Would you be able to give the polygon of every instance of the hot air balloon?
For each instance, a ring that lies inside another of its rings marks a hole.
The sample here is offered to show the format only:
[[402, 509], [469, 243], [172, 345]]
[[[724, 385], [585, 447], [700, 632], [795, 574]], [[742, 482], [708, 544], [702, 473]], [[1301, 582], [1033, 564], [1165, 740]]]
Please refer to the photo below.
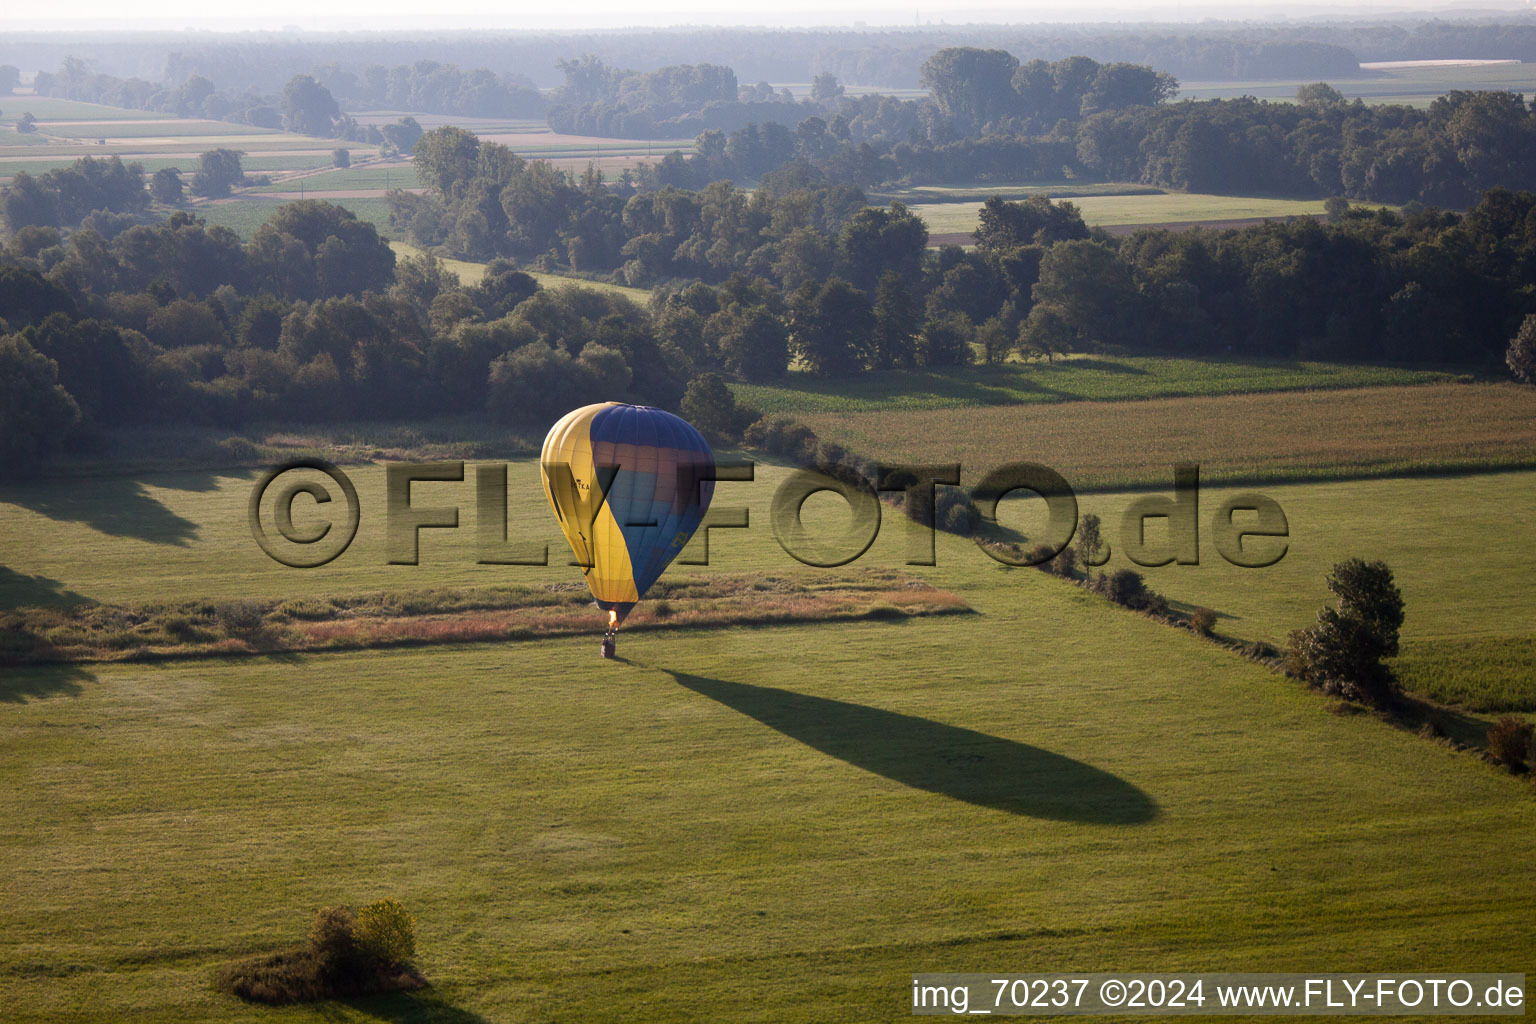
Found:
[[567, 413], [548, 431], [540, 458], [545, 493], [599, 607], [610, 612], [601, 654], [613, 657], [618, 626], [696, 531], [713, 496], [714, 459], [711, 449], [697, 429], [683, 419], [657, 408], [609, 402], [586, 406]]

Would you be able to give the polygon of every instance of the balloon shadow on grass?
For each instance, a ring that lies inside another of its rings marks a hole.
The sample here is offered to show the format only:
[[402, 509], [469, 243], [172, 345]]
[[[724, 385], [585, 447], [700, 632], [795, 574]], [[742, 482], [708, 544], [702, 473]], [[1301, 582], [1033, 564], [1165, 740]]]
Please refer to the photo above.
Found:
[[927, 719], [858, 704], [766, 687], [669, 671], [678, 684], [714, 700], [820, 752], [903, 785], [1022, 816], [1080, 823], [1128, 825], [1151, 821], [1159, 810], [1153, 798], [1131, 783], [1098, 768], [1040, 748]]

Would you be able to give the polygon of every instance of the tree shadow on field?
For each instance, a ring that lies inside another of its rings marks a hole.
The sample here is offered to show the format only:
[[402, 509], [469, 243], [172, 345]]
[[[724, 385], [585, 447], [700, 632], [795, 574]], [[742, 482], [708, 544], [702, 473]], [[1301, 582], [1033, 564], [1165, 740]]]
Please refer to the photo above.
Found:
[[430, 988], [420, 992], [408, 992], [343, 999], [316, 1005], [327, 1020], [353, 1022], [368, 1020], [406, 1024], [489, 1024], [488, 1019], [476, 1013], [450, 1005]]
[[90, 599], [76, 592], [66, 589], [62, 582], [40, 575], [29, 575], [4, 566], [0, 566], [0, 610], [5, 610], [26, 607], [59, 607], [90, 603]]
[[78, 696], [82, 691], [82, 684], [96, 681], [94, 673], [76, 665], [41, 665], [43, 666], [7, 667], [0, 670], [0, 704], [17, 704], [58, 696]]
[[1158, 813], [1157, 803], [1144, 791], [1108, 772], [1037, 747], [922, 718], [848, 702], [676, 672], [668, 672], [681, 685], [744, 714], [785, 735], [830, 756], [903, 785], [1023, 816], [1084, 823], [1130, 825], [1152, 820]]
[[158, 474], [140, 478], [105, 476], [15, 484], [0, 490], [0, 503], [14, 504], [57, 522], [80, 522], [102, 533], [173, 546], [186, 546], [198, 538], [198, 525], [174, 512], [148, 493], [146, 486], [205, 493], [217, 489], [219, 477], [233, 475], [225, 470]]

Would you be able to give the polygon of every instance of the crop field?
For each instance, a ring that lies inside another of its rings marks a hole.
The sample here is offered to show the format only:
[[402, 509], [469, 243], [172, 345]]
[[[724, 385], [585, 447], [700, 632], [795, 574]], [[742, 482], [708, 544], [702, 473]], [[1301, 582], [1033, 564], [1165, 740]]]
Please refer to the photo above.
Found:
[[57, 98], [32, 95], [10, 95], [0, 105], [0, 124], [11, 125], [25, 112], [31, 112], [37, 120], [44, 122], [67, 121], [115, 121], [174, 120], [173, 115]]
[[[269, 219], [285, 199], [275, 197], [246, 195], [227, 200], [199, 203], [189, 208], [198, 216], [205, 219], [208, 223], [229, 228], [244, 238], [249, 238], [254, 231]], [[381, 198], [328, 197], [323, 195], [317, 195], [309, 198], [321, 199], [349, 209], [361, 219], [375, 224], [381, 234], [387, 236], [390, 230], [388, 222], [389, 211], [387, 202]]]
[[1536, 393], [1510, 384], [1430, 384], [1421, 386], [1262, 393], [1126, 402], [1087, 402], [885, 412], [818, 413], [796, 417], [820, 434], [872, 458], [990, 467], [1017, 460], [1044, 462], [1062, 472], [1076, 487], [1104, 489], [1165, 481], [1168, 466], [1177, 461], [1196, 461], [1210, 480], [1278, 481], [1536, 466]]
[[[569, 284], [621, 295], [643, 306], [648, 304], [651, 293], [647, 290], [577, 277], [523, 269], [525, 273], [534, 278], [543, 287], [558, 287]], [[463, 284], [476, 284], [484, 276], [485, 264], [449, 258], [440, 258], [445, 268], [453, 272]], [[406, 257], [422, 252], [418, 248], [407, 243], [395, 241], [390, 244], [399, 257]]]
[[414, 166], [409, 163], [391, 163], [385, 166], [367, 166], [333, 169], [305, 175], [301, 178], [286, 178], [269, 185], [251, 189], [252, 194], [293, 191], [297, 189], [301, 180], [306, 191], [338, 191], [366, 189], [416, 188], [422, 186]]
[[[1214, 222], [1321, 215], [1324, 211], [1322, 200], [1300, 200], [1190, 193], [1162, 192], [1149, 194], [1119, 195], [1089, 195], [1068, 199], [1078, 208], [1087, 225], [1109, 227], [1201, 222]], [[921, 203], [915, 204], [912, 209], [924, 219], [933, 235], [951, 236], [975, 231], [982, 201]]]
[[[243, 151], [242, 165], [247, 172], [305, 169], [330, 165], [332, 149], [342, 145], [358, 159], [376, 154], [378, 147], [362, 143], [320, 139], [222, 121], [177, 118], [151, 112], [32, 96], [13, 96], [0, 100], [0, 185], [22, 171], [35, 175], [73, 163], [78, 158], [118, 156], [126, 162], [141, 162], [147, 174], [164, 167], [176, 167], [188, 172], [196, 166], [198, 154], [212, 148], [228, 148]], [[23, 112], [32, 112], [39, 122], [37, 134], [18, 135], [11, 127]]]
[[[1401, 62], [1383, 65], [1363, 65], [1359, 78], [1329, 80], [1330, 84], [1349, 99], [1360, 98], [1369, 103], [1397, 103], [1426, 108], [1435, 98], [1455, 89], [1517, 91], [1529, 96], [1536, 92], [1536, 63], [1506, 62], [1437, 64], [1425, 62]], [[1289, 100], [1294, 98], [1297, 88], [1307, 81], [1297, 80], [1288, 82], [1187, 82], [1181, 84], [1177, 99], [1204, 99], [1254, 96], [1262, 99]]]
[[[1525, 783], [1368, 716], [1327, 715], [1323, 699], [1188, 632], [1159, 625], [1033, 570], [998, 566], [967, 541], [942, 535], [937, 567], [910, 570], [960, 596], [972, 613], [906, 620], [649, 632], [620, 638], [621, 662], [599, 662], [594, 638], [10, 670], [0, 681], [0, 877], [8, 902], [0, 959], [12, 1021], [265, 1019], [274, 1013], [214, 993], [208, 977], [222, 960], [292, 942], [317, 904], [394, 896], [415, 912], [428, 993], [281, 1011], [283, 1020], [596, 1020], [620, 998], [660, 1020], [745, 1019], [860, 1021], [905, 1019], [910, 972], [1021, 962], [1157, 969], [1435, 968], [1444, 963], [1524, 963], [1536, 950], [1523, 918], [1536, 873], [1536, 806]], [[510, 516], [521, 537], [551, 541], [550, 567], [476, 566], [472, 483], [419, 485], [417, 503], [464, 505], [462, 529], [423, 533], [420, 566], [384, 566], [381, 468], [352, 466], [365, 513], [357, 543], [326, 570], [286, 570], [257, 552], [244, 518], [253, 475], [240, 472], [60, 480], [0, 488], [1, 606], [64, 593], [111, 601], [353, 594], [429, 586], [571, 581], [529, 459], [511, 464]], [[1316, 538], [1355, 549], [1380, 540], [1403, 572], [1412, 628], [1462, 629], [1487, 581], [1465, 574], [1457, 543], [1493, 544], [1532, 474], [1506, 474], [1448, 492], [1429, 479], [1276, 488], [1295, 528], [1297, 566], [1264, 587], [1302, 591], [1277, 618], [1307, 618], [1322, 596]], [[766, 506], [784, 470], [761, 466], [756, 483], [722, 485], [721, 503], [751, 506], [753, 529], [715, 534], [712, 565], [673, 571], [824, 580], [852, 571], [799, 567], [771, 539]], [[1262, 573], [1218, 564], [1197, 571], [1233, 579], [1200, 592], [1234, 616]], [[1385, 500], [1412, 501], [1423, 536], [1405, 547], [1377, 519]], [[900, 566], [903, 531], [891, 520], [861, 565]], [[1318, 936], [1349, 934], [1345, 963]], [[1500, 629], [1522, 613], [1528, 594], [1497, 615]], [[1530, 573], [1528, 551], [1509, 570]]]
[[866, 373], [852, 379], [830, 381], [802, 372], [790, 372], [784, 383], [771, 385], [733, 384], [737, 398], [764, 412], [787, 414], [932, 410], [976, 406], [1117, 400], [1434, 383], [1471, 380], [1468, 374], [1370, 365], [1311, 362], [1082, 355], [1053, 360], [985, 364], [945, 370], [892, 370]]

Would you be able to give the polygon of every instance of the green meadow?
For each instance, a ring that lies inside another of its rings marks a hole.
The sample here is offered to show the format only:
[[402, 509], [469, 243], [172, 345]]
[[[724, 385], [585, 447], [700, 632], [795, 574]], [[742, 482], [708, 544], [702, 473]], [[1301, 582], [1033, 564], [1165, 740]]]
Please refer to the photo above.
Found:
[[[973, 969], [1400, 970], [1519, 964], [1536, 953], [1523, 896], [1536, 884], [1536, 806], [1527, 783], [1366, 715], [1326, 714], [1327, 701], [1215, 644], [1118, 608], [1041, 572], [998, 565], [968, 541], [941, 535], [936, 567], [910, 569], [963, 598], [973, 613], [935, 619], [621, 634], [618, 662], [600, 662], [593, 638], [336, 654], [8, 669], [0, 682], [1, 882], [8, 899], [0, 956], [9, 1020], [589, 1021], [616, 1005], [643, 1006], [645, 1020], [871, 1021], [905, 1018], [912, 971]], [[76, 596], [106, 601], [350, 593], [408, 587], [575, 580], [538, 487], [534, 462], [514, 461], [508, 502], [515, 538], [550, 541], [549, 567], [476, 566], [472, 482], [418, 484], [416, 504], [461, 505], [461, 529], [423, 533], [420, 566], [385, 566], [381, 467], [355, 466], [363, 526], [349, 551], [323, 570], [286, 570], [258, 552], [244, 514], [254, 474], [239, 472], [58, 480], [0, 490], [4, 606]], [[1466, 550], [1495, 544], [1536, 473], [1470, 478], [1449, 492], [1428, 480], [1275, 488], [1293, 523], [1294, 552], [1271, 571], [1202, 562], [1189, 586], [1172, 569], [1148, 573], [1155, 587], [1220, 608], [1236, 633], [1304, 623], [1323, 596], [1319, 574], [1334, 551], [1386, 554], [1401, 571], [1412, 638], [1511, 626], [1530, 610], [1491, 567], [1468, 571]], [[413, 912], [430, 993], [270, 1011], [213, 992], [208, 978], [221, 961], [293, 942], [318, 904], [400, 898]], [[904, 560], [904, 526], [889, 516], [866, 559], [845, 570], [800, 567], [774, 543], [767, 506], [785, 470], [763, 465], [754, 483], [722, 484], [718, 503], [750, 507], [752, 529], [714, 533], [711, 566], [672, 570], [822, 577]], [[1420, 511], [1407, 547], [1383, 512], [1401, 500]], [[815, 529], [835, 528], [842, 512], [818, 498], [806, 510]], [[1529, 577], [1529, 550], [1505, 567]]]
[[1098, 401], [1433, 383], [1470, 379], [1465, 372], [1420, 370], [1396, 367], [1283, 360], [1276, 361], [1082, 355], [1055, 360], [985, 364], [945, 370], [889, 370], [865, 373], [851, 379], [832, 381], [793, 371], [781, 383], [769, 385], [734, 384], [738, 399], [765, 412], [786, 414], [905, 411], [1092, 400]]

